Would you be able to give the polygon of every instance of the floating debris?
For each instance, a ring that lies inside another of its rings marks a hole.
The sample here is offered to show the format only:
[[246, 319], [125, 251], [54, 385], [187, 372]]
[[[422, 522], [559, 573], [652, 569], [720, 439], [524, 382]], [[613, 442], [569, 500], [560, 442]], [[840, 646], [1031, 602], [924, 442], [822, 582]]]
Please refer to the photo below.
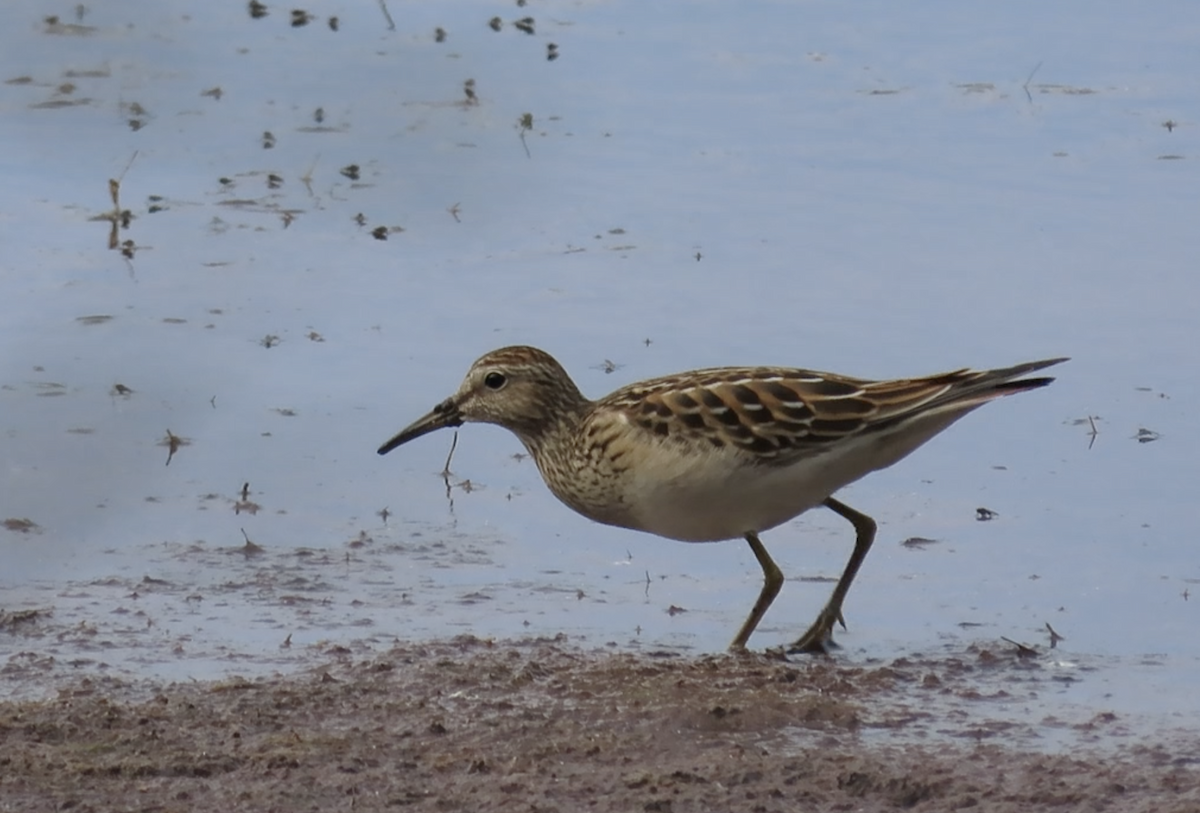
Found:
[[180, 448], [191, 445], [191, 440], [176, 435], [168, 428], [166, 431], [166, 437], [160, 440], [157, 445], [167, 447], [169, 451], [168, 457], [165, 465], [169, 466], [173, 457]]
[[40, 530], [40, 526], [36, 523], [26, 518], [9, 518], [0, 523], [7, 530], [19, 533], [26, 534]]
[[1160, 439], [1160, 434], [1152, 430], [1143, 427], [1138, 429], [1134, 437], [1140, 444], [1150, 443]]

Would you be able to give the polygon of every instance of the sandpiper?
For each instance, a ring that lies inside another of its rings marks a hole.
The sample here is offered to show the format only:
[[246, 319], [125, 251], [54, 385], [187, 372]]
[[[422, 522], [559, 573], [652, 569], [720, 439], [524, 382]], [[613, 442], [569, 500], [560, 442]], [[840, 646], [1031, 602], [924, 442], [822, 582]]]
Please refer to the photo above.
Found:
[[780, 589], [784, 578], [758, 536], [820, 504], [850, 521], [856, 530], [855, 548], [826, 606], [788, 652], [828, 652], [835, 622], [844, 625], [842, 605], [851, 584], [875, 537], [876, 522], [831, 496], [845, 485], [898, 461], [963, 416], [992, 399], [1045, 386], [1054, 379], [1021, 377], [1064, 361], [1063, 357], [984, 371], [965, 369], [919, 378], [875, 381], [810, 370], [769, 367], [706, 368], [630, 384], [595, 402], [584, 397], [562, 366], [548, 353], [525, 345], [493, 350], [473, 363], [458, 391], [378, 448], [380, 456], [428, 432], [469, 422], [495, 423], [514, 432], [530, 453], [550, 491], [571, 509], [593, 520], [691, 543], [745, 538], [764, 572], [764, 585], [750, 613], [729, 647], [741, 651]]

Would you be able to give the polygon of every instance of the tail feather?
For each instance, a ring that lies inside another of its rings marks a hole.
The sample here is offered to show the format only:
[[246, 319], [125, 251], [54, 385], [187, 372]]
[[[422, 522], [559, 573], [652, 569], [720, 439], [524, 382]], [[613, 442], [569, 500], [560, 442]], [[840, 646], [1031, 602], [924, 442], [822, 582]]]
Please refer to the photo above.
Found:
[[1011, 379], [1052, 366], [1069, 361], [1069, 356], [1023, 363], [1009, 367], [987, 371], [987, 376], [999, 379]]
[[1053, 377], [1019, 378], [1023, 375], [1069, 360], [1065, 357], [1025, 363], [1002, 369], [981, 371], [966, 370], [933, 377], [942, 388], [941, 392], [918, 406], [904, 410], [899, 409], [881, 420], [872, 421], [865, 428], [862, 436], [874, 439], [875, 469], [885, 468], [898, 461], [961, 418], [986, 403], [1001, 397], [1046, 386], [1053, 381]]
[[940, 400], [945, 404], [957, 404], [961, 405], [978, 404], [1000, 397], [1043, 387], [1054, 381], [1054, 377], [1020, 378], [1025, 375], [1069, 360], [1065, 357], [1024, 363], [1005, 368], [977, 372], [975, 380], [964, 381], [960, 385], [949, 388]]
[[1020, 378], [1024, 375], [1069, 360], [1065, 357], [1025, 363], [993, 370], [961, 370], [929, 378], [906, 381], [884, 382], [868, 388], [878, 401], [888, 405], [866, 428], [869, 433], [888, 431], [901, 424], [916, 423], [940, 424], [942, 428], [987, 402], [1005, 396], [1043, 387], [1056, 380], [1052, 377]]

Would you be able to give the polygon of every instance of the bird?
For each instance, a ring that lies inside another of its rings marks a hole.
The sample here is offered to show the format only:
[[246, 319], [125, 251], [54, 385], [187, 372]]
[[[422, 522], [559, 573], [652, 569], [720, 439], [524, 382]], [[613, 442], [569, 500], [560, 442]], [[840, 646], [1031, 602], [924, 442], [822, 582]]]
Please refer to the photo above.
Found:
[[707, 368], [631, 383], [596, 401], [584, 396], [560, 363], [547, 352], [530, 346], [510, 346], [488, 352], [473, 363], [457, 391], [377, 448], [380, 456], [435, 430], [471, 423], [497, 424], [516, 435], [534, 461], [547, 487], [562, 503], [590, 520], [685, 542], [747, 541], [763, 572], [763, 587], [728, 649], [741, 652], [783, 585], [784, 577], [758, 536], [820, 505], [849, 521], [857, 533], [853, 551], [830, 597], [811, 625], [786, 651], [790, 653], [830, 653], [835, 623], [845, 628], [843, 601], [876, 536], [876, 521], [833, 497], [839, 489], [903, 458], [968, 413], [991, 400], [1047, 386], [1053, 377], [1023, 377], [1069, 359], [1055, 358], [988, 370], [961, 369], [933, 375], [891, 380], [872, 380], [812, 370], [764, 366]]

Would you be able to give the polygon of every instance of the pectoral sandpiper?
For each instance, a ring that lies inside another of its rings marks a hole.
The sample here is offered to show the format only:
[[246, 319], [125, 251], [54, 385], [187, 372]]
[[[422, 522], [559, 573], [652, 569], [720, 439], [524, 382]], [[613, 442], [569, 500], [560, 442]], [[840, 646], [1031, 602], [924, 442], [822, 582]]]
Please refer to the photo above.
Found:
[[561, 365], [547, 353], [529, 346], [513, 346], [492, 351], [474, 362], [458, 391], [379, 448], [380, 455], [431, 431], [475, 421], [500, 425], [515, 433], [533, 458], [547, 486], [564, 504], [592, 520], [693, 543], [745, 538], [765, 574], [760, 595], [729, 648], [741, 651], [785, 581], [757, 535], [821, 504], [850, 521], [857, 531], [855, 548], [827, 604], [789, 652], [824, 652], [832, 644], [833, 625], [842, 623], [842, 602], [875, 537], [876, 522], [830, 496], [870, 472], [894, 464], [970, 411], [995, 398], [1045, 386], [1054, 379], [1020, 377], [1066, 360], [1057, 358], [986, 371], [960, 370], [921, 378], [875, 381], [798, 369], [763, 367], [703, 369], [630, 384], [595, 402], [584, 397]]

